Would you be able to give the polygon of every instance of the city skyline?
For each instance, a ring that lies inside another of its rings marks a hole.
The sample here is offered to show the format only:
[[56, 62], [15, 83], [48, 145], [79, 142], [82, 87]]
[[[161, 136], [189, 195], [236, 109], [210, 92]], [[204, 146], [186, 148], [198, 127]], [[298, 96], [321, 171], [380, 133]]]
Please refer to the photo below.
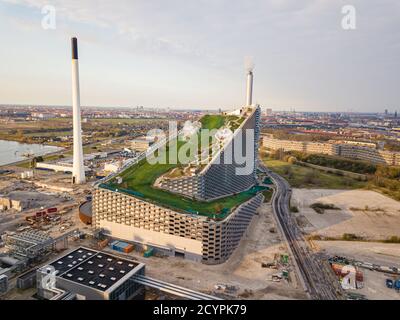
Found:
[[[5, 48], [0, 54], [3, 61], [8, 61], [1, 67], [0, 96], [3, 104], [70, 105], [70, 72], [68, 52], [69, 38], [76, 35], [81, 43], [81, 69], [82, 105], [105, 106], [138, 106], [183, 109], [218, 109], [244, 105], [245, 56], [252, 56], [257, 72], [255, 88], [256, 103], [279, 110], [294, 108], [298, 111], [338, 111], [371, 112], [395, 111], [400, 97], [396, 87], [399, 80], [400, 5], [394, 1], [353, 1], [357, 16], [357, 30], [343, 30], [341, 26], [343, 1], [328, 4], [324, 1], [257, 1], [247, 4], [226, 5], [226, 1], [215, 3], [205, 1], [202, 5], [191, 3], [167, 6], [158, 1], [152, 3], [120, 1], [115, 5], [100, 0], [94, 10], [92, 1], [78, 1], [4, 0], [0, 2], [0, 25]], [[44, 30], [41, 25], [43, 17], [41, 10], [46, 5], [54, 5], [57, 25], [56, 30]]]

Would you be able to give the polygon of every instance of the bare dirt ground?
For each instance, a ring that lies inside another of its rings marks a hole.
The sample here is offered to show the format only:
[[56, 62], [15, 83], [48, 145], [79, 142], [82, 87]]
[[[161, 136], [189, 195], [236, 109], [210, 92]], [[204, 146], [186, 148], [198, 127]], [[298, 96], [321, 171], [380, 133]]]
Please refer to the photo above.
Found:
[[[328, 237], [340, 237], [345, 233], [350, 233], [372, 240], [382, 240], [392, 236], [400, 236], [400, 202], [373, 191], [361, 190], [338, 190], [316, 189], [294, 189], [291, 204], [299, 208], [299, 212], [296, 216], [298, 222], [305, 232], [310, 233], [314, 233]], [[317, 202], [328, 204], [332, 204], [341, 210], [326, 210], [322, 215], [316, 212], [309, 206]]]
[[[317, 246], [331, 256], [337, 255], [373, 264], [391, 267], [394, 266], [400, 268], [400, 244], [391, 244], [367, 242], [332, 241], [315, 241]], [[400, 300], [400, 293], [398, 293], [393, 289], [386, 288], [385, 281], [387, 278], [396, 279], [396, 276], [386, 274], [381, 272], [364, 269], [360, 269], [364, 275], [364, 289], [352, 290], [352, 292], [363, 294], [369, 299], [373, 300], [386, 299], [393, 299]]]
[[341, 255], [353, 259], [385, 266], [398, 266], [400, 269], [400, 244], [392, 244], [368, 242], [340, 241], [315, 241], [316, 244], [330, 255]]
[[237, 290], [228, 296], [233, 299], [243, 298], [256, 299], [308, 299], [302, 288], [296, 288], [296, 277], [289, 267], [291, 281], [272, 282], [269, 278], [280, 270], [262, 268], [261, 262], [273, 262], [275, 254], [287, 253], [286, 245], [282, 242], [278, 233], [271, 233], [269, 228], [276, 228], [271, 212], [270, 204], [264, 204], [260, 209], [260, 215], [255, 216], [240, 245], [228, 261], [220, 265], [212, 266], [173, 257], [157, 258], [159, 257], [144, 258], [136, 252], [130, 254], [137, 260], [146, 263], [146, 275], [185, 287], [208, 293], [214, 293], [216, 284], [222, 284], [237, 287]]
[[[304, 232], [311, 234], [340, 239], [346, 233], [355, 235], [370, 241], [366, 242], [356, 241], [314, 241], [316, 251], [321, 250], [329, 256], [342, 256], [356, 260], [389, 267], [400, 267], [400, 244], [387, 244], [373, 241], [383, 240], [393, 236], [400, 236], [400, 202], [394, 200], [373, 191], [359, 190], [294, 189], [291, 205], [298, 208], [299, 212], [295, 214], [297, 222]], [[400, 299], [400, 295], [393, 289], [387, 288], [385, 282], [386, 278], [397, 278], [384, 273], [361, 268], [364, 275], [364, 288], [347, 291], [365, 295], [367, 299], [375, 300], [384, 299]], [[325, 210], [321, 215], [309, 206], [315, 203], [334, 205], [338, 210]]]
[[[70, 222], [70, 228], [81, 228], [85, 227], [79, 220], [77, 207], [81, 202], [85, 200], [85, 195], [84, 191], [90, 187], [88, 185], [74, 186], [74, 192], [64, 192], [53, 189], [52, 186], [56, 186], [71, 187], [69, 175], [45, 171], [36, 170], [34, 180], [21, 180], [17, 174], [10, 175], [6, 177], [0, 177], [0, 194], [6, 195], [16, 193], [21, 194], [20, 199], [26, 197], [30, 199], [37, 198], [37, 201], [29, 201], [29, 207], [21, 212], [16, 212], [13, 208], [5, 211], [0, 211], [0, 234], [6, 231], [15, 231], [21, 225], [27, 226], [26, 217], [32, 215], [43, 208], [57, 207], [59, 212], [65, 208], [75, 206], [72, 210], [70, 210], [62, 217], [62, 221]], [[62, 233], [59, 232], [60, 225], [58, 224], [46, 231], [52, 236], [58, 236]], [[37, 187], [34, 183], [39, 181], [48, 183], [50, 187]], [[21, 172], [23, 168], [18, 168]], [[11, 167], [16, 170], [17, 168]]]

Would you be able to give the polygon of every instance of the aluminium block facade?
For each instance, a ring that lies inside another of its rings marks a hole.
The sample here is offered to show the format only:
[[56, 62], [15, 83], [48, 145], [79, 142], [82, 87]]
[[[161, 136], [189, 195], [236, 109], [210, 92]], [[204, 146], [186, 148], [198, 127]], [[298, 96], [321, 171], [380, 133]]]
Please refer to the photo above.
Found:
[[[181, 194], [193, 198], [207, 201], [227, 196], [244, 191], [252, 187], [256, 182], [256, 173], [258, 154], [258, 143], [260, 135], [260, 107], [254, 107], [251, 113], [241, 126], [239, 130], [235, 131], [235, 136], [220, 152], [206, 168], [196, 176], [160, 180], [160, 187], [171, 192]], [[237, 152], [242, 155], [247, 157], [247, 152], [249, 140], [251, 140], [251, 149], [254, 153], [252, 173], [245, 174], [238, 174], [237, 169], [245, 167], [249, 163], [240, 163], [237, 158], [231, 156]], [[248, 130], [254, 130], [254, 135], [248, 132]], [[234, 150], [240, 145], [240, 150]]]

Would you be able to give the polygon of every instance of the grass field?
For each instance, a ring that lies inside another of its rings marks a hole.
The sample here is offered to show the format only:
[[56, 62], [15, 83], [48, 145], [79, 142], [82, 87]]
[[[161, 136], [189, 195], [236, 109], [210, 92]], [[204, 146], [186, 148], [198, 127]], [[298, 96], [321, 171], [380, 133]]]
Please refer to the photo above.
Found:
[[288, 180], [289, 184], [293, 187], [298, 188], [310, 188], [333, 189], [353, 189], [365, 187], [367, 183], [350, 178], [322, 172], [318, 170], [296, 165], [292, 165], [286, 162], [275, 160], [265, 159], [264, 162], [267, 167]]

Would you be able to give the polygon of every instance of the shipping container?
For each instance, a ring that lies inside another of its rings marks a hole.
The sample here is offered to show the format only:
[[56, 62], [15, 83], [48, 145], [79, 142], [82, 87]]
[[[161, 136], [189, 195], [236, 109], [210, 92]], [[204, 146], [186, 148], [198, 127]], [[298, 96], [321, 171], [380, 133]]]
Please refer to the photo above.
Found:
[[49, 208], [47, 209], [47, 213], [54, 213], [58, 211], [58, 209], [54, 207], [55, 208]]
[[130, 244], [124, 248], [124, 252], [127, 253], [129, 253], [133, 251], [134, 250], [134, 246], [131, 244]]
[[111, 245], [112, 249], [116, 251], [121, 252], [123, 253], [125, 249], [126, 248], [130, 246], [129, 244], [121, 241], [114, 241]]
[[155, 249], [152, 248], [148, 249], [148, 250], [144, 252], [143, 256], [147, 258], [152, 256], [154, 252], [154, 250]]
[[36, 212], [36, 217], [41, 217], [46, 215], [48, 213], [45, 211], [38, 211], [40, 212]]

